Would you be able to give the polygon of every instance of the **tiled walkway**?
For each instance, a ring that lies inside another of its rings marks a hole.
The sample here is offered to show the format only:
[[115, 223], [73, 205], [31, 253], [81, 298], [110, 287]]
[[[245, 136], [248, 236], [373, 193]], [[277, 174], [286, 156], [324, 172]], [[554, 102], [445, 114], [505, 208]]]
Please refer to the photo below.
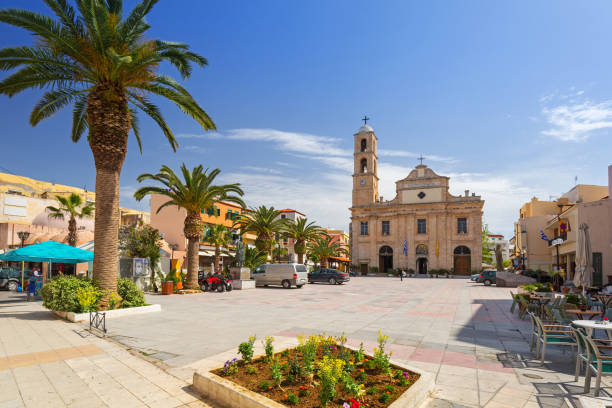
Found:
[[431, 407], [462, 406], [496, 408], [581, 407], [583, 378], [573, 383], [573, 367], [570, 351], [562, 352], [553, 348], [547, 352], [548, 365], [541, 367], [534, 361], [527, 341], [531, 325], [509, 312], [511, 302], [508, 289], [484, 286], [461, 279], [420, 279], [354, 278], [347, 285], [337, 286], [318, 284], [290, 290], [267, 288], [226, 293], [208, 293], [185, 296], [148, 296], [149, 303], [163, 303], [163, 312], [156, 314], [135, 316], [129, 320], [114, 320], [110, 325], [110, 335], [125, 344], [158, 358], [168, 365], [168, 371], [188, 381], [194, 369], [205, 366], [206, 358], [229, 350], [228, 355], [235, 353], [236, 345], [254, 333], [261, 339], [266, 335], [293, 336], [302, 333], [346, 334], [352, 344], [374, 346], [379, 329], [389, 336], [394, 359], [419, 367], [436, 374], [436, 386]]
[[57, 319], [41, 307], [39, 302], [26, 303], [21, 296], [7, 292], [0, 292], [0, 408], [30, 407], [34, 408], [75, 407], [91, 408], [104, 407], [128, 408], [133, 407], [209, 407], [190, 392], [189, 383], [170, 375], [148, 362], [127, 352], [123, 347], [89, 334], [80, 326]]

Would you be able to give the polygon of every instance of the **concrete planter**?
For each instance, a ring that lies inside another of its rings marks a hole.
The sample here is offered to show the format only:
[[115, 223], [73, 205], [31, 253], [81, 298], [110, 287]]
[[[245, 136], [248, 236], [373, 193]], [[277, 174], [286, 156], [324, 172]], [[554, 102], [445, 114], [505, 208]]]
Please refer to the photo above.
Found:
[[[207, 370], [203, 372], [195, 372], [193, 379], [193, 388], [200, 393], [208, 397], [221, 406], [232, 408], [286, 408], [286, 406], [276, 402], [260, 394], [250, 390], [235, 383], [228, 379], [216, 375]], [[392, 364], [405, 370], [413, 372], [420, 375], [419, 379], [396, 400], [388, 408], [417, 408], [427, 399], [434, 386], [434, 375], [392, 360]]]
[[[107, 319], [127, 316], [161, 311], [161, 305], [157, 304], [145, 306], [121, 309], [110, 310], [102, 312], [106, 314]], [[64, 319], [73, 322], [89, 321], [89, 313], [78, 313], [58, 311], [53, 311], [54, 314]]]

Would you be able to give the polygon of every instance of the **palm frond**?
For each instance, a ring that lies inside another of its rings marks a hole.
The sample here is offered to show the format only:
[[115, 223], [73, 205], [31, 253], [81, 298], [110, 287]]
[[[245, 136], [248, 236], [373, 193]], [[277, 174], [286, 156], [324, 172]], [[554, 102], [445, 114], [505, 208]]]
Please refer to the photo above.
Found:
[[73, 102], [76, 96], [87, 92], [87, 90], [80, 90], [67, 88], [69, 89], [60, 89], [45, 93], [33, 109], [30, 116], [30, 123], [33, 127], [42, 120], [52, 116], [65, 106]]
[[73, 116], [72, 131], [71, 138], [73, 142], [78, 142], [85, 131], [88, 127], [87, 116], [86, 112], [87, 98], [85, 95], [81, 94], [77, 99], [74, 106], [73, 112]]

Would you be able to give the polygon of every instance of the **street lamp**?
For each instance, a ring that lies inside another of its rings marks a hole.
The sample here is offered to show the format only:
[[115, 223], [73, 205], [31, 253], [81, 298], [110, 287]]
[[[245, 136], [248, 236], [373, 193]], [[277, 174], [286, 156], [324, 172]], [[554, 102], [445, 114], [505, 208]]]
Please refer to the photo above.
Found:
[[169, 246], [172, 252], [171, 255], [171, 259], [174, 259], [174, 251], [178, 249], [178, 244], [169, 244]]
[[17, 232], [17, 235], [21, 241], [21, 246], [23, 249], [25, 241], [29, 238], [30, 234], [29, 232], [25, 231], [21, 231]]
[[522, 267], [523, 270], [526, 270], [525, 260], [526, 250], [524, 249], [521, 250]]

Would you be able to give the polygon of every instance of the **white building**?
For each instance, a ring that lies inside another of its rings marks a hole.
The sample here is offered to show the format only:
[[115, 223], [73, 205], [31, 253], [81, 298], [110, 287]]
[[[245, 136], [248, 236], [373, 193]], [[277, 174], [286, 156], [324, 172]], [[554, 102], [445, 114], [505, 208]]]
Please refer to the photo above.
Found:
[[502, 254], [502, 258], [504, 261], [510, 259], [510, 246], [509, 241], [505, 239], [503, 235], [493, 234], [489, 234], [488, 239], [488, 248], [493, 252], [495, 252], [496, 245], [499, 244], [501, 245]]

